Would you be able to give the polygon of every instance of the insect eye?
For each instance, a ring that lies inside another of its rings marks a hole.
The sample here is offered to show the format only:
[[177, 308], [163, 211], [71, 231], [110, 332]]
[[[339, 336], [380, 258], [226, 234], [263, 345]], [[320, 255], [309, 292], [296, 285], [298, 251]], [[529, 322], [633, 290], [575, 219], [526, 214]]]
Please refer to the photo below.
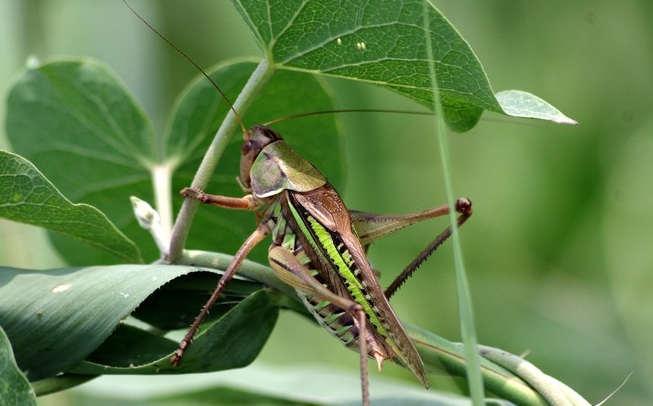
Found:
[[252, 149], [253, 143], [249, 140], [248, 140], [244, 142], [241, 148], [241, 154], [244, 155], [248, 154]]

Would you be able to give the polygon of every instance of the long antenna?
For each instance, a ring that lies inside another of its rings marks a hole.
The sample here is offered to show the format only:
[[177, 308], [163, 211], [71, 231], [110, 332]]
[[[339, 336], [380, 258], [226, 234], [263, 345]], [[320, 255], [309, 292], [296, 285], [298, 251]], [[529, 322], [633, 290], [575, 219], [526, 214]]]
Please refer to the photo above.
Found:
[[[263, 125], [267, 126], [292, 119], [312, 116], [316, 115], [350, 113], [380, 113], [401, 114], [414, 115], [433, 116], [435, 113], [428, 111], [400, 110], [394, 109], [361, 109], [355, 108], [353, 109], [341, 109], [325, 110], [300, 113], [271, 120], [263, 124]], [[509, 118], [493, 117], [483, 117], [482, 120], [492, 122], [520, 125], [531, 127], [544, 127], [544, 123], [535, 123], [523, 121], [516, 121]]]
[[433, 116], [432, 112], [402, 110], [384, 109], [335, 109], [331, 110], [325, 110], [301, 113], [279, 118], [269, 121], [263, 124], [266, 126], [292, 119], [306, 117], [316, 115], [348, 113], [388, 113], [399, 114], [422, 115]]
[[244, 134], [248, 132], [247, 131], [240, 116], [229, 99], [224, 92], [210, 76], [189, 56], [155, 28], [148, 22], [137, 12], [130, 5], [126, 0], [121, 0], [132, 13], [171, 47], [197, 69], [218, 91], [236, 117]]

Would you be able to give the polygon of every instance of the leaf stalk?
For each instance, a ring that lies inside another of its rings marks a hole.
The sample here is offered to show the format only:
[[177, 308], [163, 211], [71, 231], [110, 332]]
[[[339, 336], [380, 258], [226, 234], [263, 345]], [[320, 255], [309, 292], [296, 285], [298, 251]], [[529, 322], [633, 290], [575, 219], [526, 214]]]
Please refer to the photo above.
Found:
[[[269, 80], [274, 72], [274, 67], [270, 65], [267, 59], [263, 59], [259, 64], [237, 98], [217, 132], [198, 169], [191, 185], [192, 189], [203, 190], [207, 185], [216, 168], [217, 164], [230, 140], [230, 136], [241, 123], [233, 110], [238, 111], [241, 117], [251, 105], [260, 91]], [[191, 199], [185, 199], [172, 231], [169, 251], [166, 260], [170, 263], [176, 263], [182, 254], [192, 221], [197, 210], [198, 202]]]

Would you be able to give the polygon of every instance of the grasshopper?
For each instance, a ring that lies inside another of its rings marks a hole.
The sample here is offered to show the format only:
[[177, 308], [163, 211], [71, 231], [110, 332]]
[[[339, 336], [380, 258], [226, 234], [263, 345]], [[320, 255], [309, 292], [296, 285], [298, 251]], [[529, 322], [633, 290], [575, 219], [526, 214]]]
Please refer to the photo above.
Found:
[[[231, 209], [254, 211], [257, 215], [257, 226], [236, 253], [219, 281], [215, 290], [180, 343], [170, 361], [173, 366], [179, 365], [188, 346], [211, 308], [253, 247], [270, 235], [272, 240], [268, 256], [271, 267], [278, 278], [293, 287], [308, 310], [323, 327], [347, 346], [358, 350], [360, 358], [362, 401], [365, 406], [369, 405], [368, 375], [368, 356], [374, 358], [380, 370], [385, 360], [397, 360], [412, 372], [424, 386], [428, 385], [423, 363], [415, 347], [389, 303], [389, 298], [452, 233], [449, 227], [437, 236], [401, 273], [384, 292], [365, 253], [372, 242], [407, 226], [451, 213], [447, 204], [429, 210], [399, 215], [384, 215], [348, 210], [340, 197], [321, 172], [288, 145], [278, 133], [264, 125], [257, 125], [243, 132], [239, 182], [246, 196], [234, 197], [208, 194], [200, 190], [184, 188], [180, 195], [211, 205]], [[202, 73], [217, 89], [245, 129], [238, 113], [219, 86], [205, 74], [197, 64], [148, 23], [123, 0], [127, 6], [136, 16]], [[454, 210], [459, 213], [456, 225], [461, 226], [472, 214], [471, 200], [463, 198], [456, 200]]]
[[[181, 195], [211, 205], [225, 208], [253, 211], [257, 213], [258, 225], [237, 252], [221, 278], [214, 292], [181, 342], [170, 363], [179, 365], [186, 349], [209, 310], [253, 247], [270, 234], [272, 238], [268, 256], [270, 264], [277, 277], [294, 288], [306, 307], [323, 327], [347, 346], [357, 347], [361, 355], [361, 380], [363, 404], [368, 406], [367, 356], [374, 358], [380, 370], [385, 359], [396, 359], [411, 371], [424, 386], [429, 387], [422, 360], [388, 301], [398, 288], [450, 234], [451, 230], [447, 228], [414, 259], [384, 292], [366, 256], [366, 252], [371, 242], [406, 226], [449, 213], [450, 208], [445, 205], [430, 210], [400, 215], [382, 215], [348, 210], [339, 195], [318, 170], [288, 145], [277, 132], [263, 125], [257, 125], [244, 133], [239, 181], [245, 193], [245, 197], [231, 197], [207, 194], [202, 191], [189, 188], [182, 189]], [[462, 225], [472, 214], [471, 202], [464, 198], [456, 201], [455, 210], [459, 213], [458, 226]]]

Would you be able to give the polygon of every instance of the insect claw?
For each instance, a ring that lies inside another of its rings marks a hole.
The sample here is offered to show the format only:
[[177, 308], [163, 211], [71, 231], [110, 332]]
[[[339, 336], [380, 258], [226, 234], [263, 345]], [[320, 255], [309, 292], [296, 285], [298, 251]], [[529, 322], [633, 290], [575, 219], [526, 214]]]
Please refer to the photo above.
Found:
[[375, 359], [377, 363], [378, 370], [381, 371], [383, 366], [382, 364], [385, 360], [386, 358], [383, 354], [376, 352], [374, 352], [373, 356]]
[[190, 197], [192, 198], [198, 195], [198, 191], [188, 187], [184, 187], [180, 192], [180, 196], [181, 195], [185, 197]]

